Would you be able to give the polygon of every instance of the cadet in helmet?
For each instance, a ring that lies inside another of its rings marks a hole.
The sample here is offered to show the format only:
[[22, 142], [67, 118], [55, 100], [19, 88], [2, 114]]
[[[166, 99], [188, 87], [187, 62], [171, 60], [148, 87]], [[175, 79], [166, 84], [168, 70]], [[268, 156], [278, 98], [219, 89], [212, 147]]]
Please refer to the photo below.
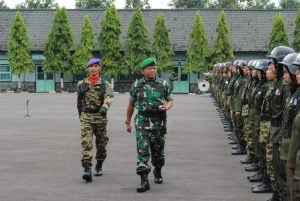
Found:
[[[271, 182], [271, 178], [274, 178], [273, 173], [272, 166], [271, 161], [272, 163], [272, 156], [271, 152], [266, 152], [272, 149], [267, 149], [267, 145], [269, 144], [270, 118], [270, 98], [273, 87], [273, 83], [276, 78], [276, 75], [274, 71], [269, 71], [273, 64], [274, 65], [272, 61], [266, 63], [262, 62], [258, 62], [256, 66], [258, 74], [258, 78], [262, 84], [259, 88], [255, 96], [254, 102], [256, 113], [256, 119], [255, 124], [260, 129], [257, 131], [258, 135], [258, 156], [257, 156], [259, 163], [259, 170], [258, 174], [250, 178], [254, 180], [257, 179], [257, 180], [261, 179], [259, 173], [263, 174], [262, 183], [252, 186], [252, 193], [268, 193], [273, 191], [272, 183]], [[266, 77], [267, 83], [265, 80]]]
[[[249, 109], [249, 120], [248, 118], [249, 126], [249, 130], [251, 133], [251, 140], [248, 141], [249, 145], [247, 145], [249, 148], [248, 147], [248, 153], [246, 157], [240, 161], [243, 164], [250, 164], [253, 162], [254, 158], [254, 154], [252, 150], [251, 149], [253, 143], [252, 134], [254, 117], [253, 110], [253, 105], [254, 91], [258, 81], [256, 73], [255, 65], [253, 65], [257, 62], [254, 60], [252, 60], [248, 62], [248, 66], [251, 70], [251, 76], [247, 92], [246, 96], [248, 101], [247, 101]], [[250, 150], [249, 149], [250, 148]]]
[[[280, 63], [278, 64], [283, 66], [283, 74], [284, 72], [283, 79], [283, 83], [286, 87], [287, 92], [290, 92], [285, 104], [283, 111], [282, 120], [282, 127], [281, 132], [282, 138], [280, 142], [280, 161], [281, 159], [284, 163], [286, 168], [286, 164], [289, 146], [290, 146], [290, 142], [292, 127], [293, 120], [295, 116], [296, 112], [296, 108], [298, 99], [298, 94], [296, 93], [297, 87], [296, 74], [296, 70], [299, 68], [291, 63], [295, 61], [295, 60], [298, 54], [296, 53], [291, 53], [286, 56], [282, 62], [278, 62]], [[284, 196], [282, 200], [289, 200], [288, 195], [288, 191], [293, 189], [288, 188], [290, 189], [283, 189], [286, 191], [281, 194]], [[282, 182], [287, 182], [287, 180], [283, 180]], [[292, 177], [288, 180], [292, 181]], [[292, 173], [288, 174], [292, 176]], [[287, 178], [283, 177], [281, 178], [285, 179]], [[290, 91], [287, 90], [289, 89]]]
[[237, 146], [238, 145], [237, 149], [232, 150], [232, 155], [243, 155], [247, 154], [246, 147], [246, 142], [244, 138], [243, 125], [242, 111], [242, 107], [243, 103], [245, 90], [248, 80], [247, 76], [245, 75], [247, 71], [246, 68], [243, 70], [244, 65], [247, 65], [247, 62], [243, 60], [240, 60], [237, 65], [239, 72], [240, 75], [234, 85], [234, 105], [233, 110], [235, 122], [235, 132], [237, 136], [238, 142]]
[[95, 134], [96, 153], [95, 157], [97, 161], [95, 168], [94, 176], [102, 176], [102, 164], [105, 159], [107, 154], [106, 149], [109, 139], [107, 135], [107, 112], [113, 100], [113, 90], [109, 82], [103, 80], [100, 76], [101, 68], [101, 60], [97, 58], [94, 58], [88, 61], [87, 66], [89, 74], [90, 76], [78, 82], [78, 86], [77, 107], [80, 119], [81, 138], [82, 152], [82, 164], [84, 171], [82, 178], [88, 182], [92, 181], [92, 171], [91, 171], [93, 151], [92, 149], [93, 145], [93, 137]]
[[292, 48], [284, 46], [278, 46], [273, 49], [269, 57], [271, 58], [274, 63], [270, 70], [276, 72], [276, 78], [274, 81], [274, 87], [271, 94], [270, 105], [270, 120], [271, 124], [270, 133], [270, 140], [269, 147], [272, 148], [272, 159], [274, 171], [275, 179], [275, 187], [274, 185], [275, 190], [273, 196], [277, 199], [284, 199], [286, 190], [286, 184], [284, 181], [285, 173], [284, 175], [285, 166], [284, 161], [280, 160], [279, 149], [279, 145], [281, 137], [280, 131], [282, 126], [282, 116], [283, 108], [285, 104], [285, 100], [286, 100], [289, 94], [283, 84], [283, 69], [282, 65], [278, 65], [285, 57], [287, 55], [296, 52]]
[[164, 151], [166, 130], [166, 111], [172, 108], [173, 104], [173, 97], [171, 93], [167, 82], [157, 77], [157, 70], [155, 58], [150, 57], [144, 60], [140, 65], [143, 76], [143, 78], [134, 82], [133, 86], [130, 92], [129, 104], [128, 104], [125, 123], [127, 132], [131, 133], [132, 129], [131, 124], [131, 118], [135, 108], [137, 109], [137, 113], [135, 117], [135, 126], [137, 146], [137, 161], [136, 172], [141, 178], [141, 184], [135, 189], [139, 192], [144, 192], [150, 189], [150, 183], [149, 185], [148, 175], [151, 170], [151, 166], [149, 165], [150, 155], [151, 157], [151, 162], [154, 167], [153, 173], [154, 175], [154, 182], [159, 184], [163, 183], [163, 178], [161, 172], [161, 170], [165, 163], [165, 155]]
[[297, 68], [289, 70], [296, 76], [297, 87], [296, 91], [292, 95], [291, 102], [290, 100], [291, 105], [290, 110], [295, 117], [293, 118], [292, 123], [291, 135], [290, 140], [290, 144], [287, 156], [287, 178], [289, 198], [290, 201], [295, 201], [300, 200], [300, 161], [299, 157], [300, 153], [300, 112], [299, 111], [300, 105], [300, 54], [298, 54], [295, 61], [293, 63]]

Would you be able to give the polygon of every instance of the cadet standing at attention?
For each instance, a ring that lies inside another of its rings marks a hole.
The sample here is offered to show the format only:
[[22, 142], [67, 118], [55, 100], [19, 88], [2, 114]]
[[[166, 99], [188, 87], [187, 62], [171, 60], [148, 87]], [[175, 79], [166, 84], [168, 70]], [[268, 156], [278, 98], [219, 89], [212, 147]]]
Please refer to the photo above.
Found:
[[92, 165], [92, 158], [93, 154], [92, 150], [93, 144], [93, 135], [95, 135], [95, 142], [97, 151], [95, 157], [97, 161], [95, 168], [95, 176], [102, 176], [102, 165], [107, 155], [106, 151], [106, 147], [109, 140], [107, 133], [107, 112], [112, 102], [113, 98], [113, 90], [109, 82], [105, 81], [100, 77], [101, 68], [101, 60], [97, 58], [93, 58], [87, 63], [87, 67], [89, 72], [89, 77], [79, 81], [78, 86], [77, 107], [80, 119], [81, 138], [82, 152], [82, 160], [81, 160], [84, 170], [82, 178], [88, 182], [92, 181], [92, 173], [91, 169]]
[[151, 162], [154, 167], [153, 173], [154, 175], [154, 182], [160, 184], [164, 182], [161, 173], [161, 169], [165, 163], [165, 155], [164, 151], [166, 128], [166, 111], [170, 109], [173, 105], [173, 97], [168, 84], [166, 81], [157, 77], [157, 70], [155, 58], [150, 57], [143, 61], [140, 66], [143, 75], [142, 79], [135, 81], [130, 93], [129, 104], [128, 104], [125, 123], [127, 132], [131, 133], [132, 129], [131, 124], [131, 118], [135, 107], [138, 111], [135, 117], [135, 131], [137, 146], [137, 161], [136, 172], [141, 178], [141, 182], [137, 189], [138, 192], [144, 192], [150, 189], [150, 183], [149, 185], [148, 175], [151, 170], [151, 168], [148, 162], [150, 158], [150, 153], [152, 158]]

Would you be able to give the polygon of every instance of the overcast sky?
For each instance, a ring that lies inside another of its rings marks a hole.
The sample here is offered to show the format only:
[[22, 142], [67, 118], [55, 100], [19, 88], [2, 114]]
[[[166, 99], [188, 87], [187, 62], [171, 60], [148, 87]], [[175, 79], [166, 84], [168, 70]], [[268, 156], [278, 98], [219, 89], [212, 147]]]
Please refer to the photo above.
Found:
[[[149, 0], [152, 9], [153, 8], [168, 8], [167, 4], [172, 0]], [[55, 0], [61, 7], [63, 6], [66, 8], [75, 8], [75, 0]], [[26, 1], [24, 0], [4, 0], [6, 5], [10, 8], [15, 8], [15, 5]], [[115, 0], [115, 4], [117, 8], [124, 8], [126, 0]]]

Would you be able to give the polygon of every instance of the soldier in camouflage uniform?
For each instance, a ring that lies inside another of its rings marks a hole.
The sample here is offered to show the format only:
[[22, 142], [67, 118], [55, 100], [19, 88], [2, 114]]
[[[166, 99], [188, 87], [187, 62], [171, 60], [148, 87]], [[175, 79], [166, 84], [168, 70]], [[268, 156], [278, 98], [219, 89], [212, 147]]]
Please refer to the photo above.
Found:
[[[282, 120], [282, 128], [281, 133], [282, 137], [280, 145], [280, 160], [282, 160], [286, 166], [288, 151], [290, 145], [290, 141], [292, 129], [292, 125], [294, 117], [296, 113], [296, 109], [297, 103], [300, 100], [297, 100], [298, 94], [296, 93], [297, 87], [296, 74], [296, 70], [299, 68], [291, 63], [294, 62], [298, 54], [296, 53], [291, 53], [286, 56], [282, 62], [278, 63], [283, 66], [283, 74], [284, 72], [283, 78], [284, 82], [283, 83], [286, 87], [289, 86], [290, 90], [289, 96], [286, 101], [285, 104], [283, 111]], [[289, 188], [287, 189], [283, 189], [286, 191], [283, 193], [284, 197], [280, 200], [289, 200], [288, 193], [289, 189], [291, 192], [292, 190], [293, 189]], [[287, 177], [285, 181], [283, 181], [287, 183], [287, 180], [292, 181], [293, 178], [290, 174], [290, 178]], [[285, 172], [288, 176], [290, 172], [285, 171]]]
[[144, 192], [150, 189], [148, 174], [152, 169], [148, 163], [151, 154], [151, 162], [154, 167], [153, 173], [155, 183], [161, 184], [163, 180], [161, 173], [161, 169], [165, 163], [165, 155], [164, 151], [166, 128], [166, 111], [170, 109], [173, 105], [173, 97], [167, 82], [157, 77], [157, 70], [155, 58], [149, 57], [141, 63], [142, 72], [144, 77], [142, 79], [135, 81], [130, 93], [129, 103], [127, 109], [125, 125], [128, 132], [132, 132], [131, 123], [130, 125], [131, 119], [135, 107], [138, 111], [135, 117], [135, 123], [137, 147], [137, 161], [136, 172], [141, 178], [141, 182], [137, 189], [138, 192]]
[[[258, 137], [258, 152], [259, 166], [260, 170], [263, 175], [263, 180], [261, 184], [256, 185], [252, 186], [252, 193], [265, 193], [272, 192], [273, 190], [271, 182], [271, 178], [273, 178], [272, 163], [272, 158], [271, 149], [267, 147], [269, 141], [270, 119], [270, 98], [273, 87], [273, 81], [276, 77], [276, 75], [273, 71], [267, 70], [268, 66], [266, 68], [264, 64], [257, 63], [256, 68], [260, 72], [259, 79], [263, 79], [265, 75], [268, 81], [266, 82], [259, 88], [254, 100], [255, 109], [257, 110], [256, 115], [256, 120], [255, 125], [259, 126]], [[271, 62], [267, 65], [273, 65]]]
[[89, 77], [79, 81], [78, 86], [77, 107], [80, 119], [81, 136], [82, 154], [82, 164], [84, 171], [82, 178], [88, 182], [92, 181], [92, 171], [91, 171], [93, 151], [92, 152], [93, 142], [93, 137], [95, 134], [96, 153], [95, 157], [97, 161], [95, 168], [95, 176], [102, 176], [102, 165], [107, 155], [106, 151], [106, 147], [109, 139], [107, 135], [107, 118], [106, 114], [112, 102], [113, 98], [113, 90], [111, 86], [108, 82], [103, 80], [100, 76], [101, 66], [101, 60], [97, 58], [92, 58], [87, 64], [88, 69], [89, 73]]
[[282, 127], [282, 114], [285, 102], [289, 94], [287, 88], [283, 84], [283, 69], [281, 65], [277, 64], [282, 61], [287, 54], [294, 53], [294, 49], [284, 46], [278, 46], [273, 49], [270, 56], [274, 63], [270, 70], [275, 72], [277, 77], [276, 78], [274, 87], [271, 94], [270, 105], [270, 120], [271, 124], [270, 131], [270, 142], [268, 147], [272, 147], [272, 161], [274, 170], [275, 180], [275, 184], [274, 189], [275, 191], [273, 195], [274, 199], [272, 200], [283, 200], [286, 196], [286, 183], [285, 165], [284, 161], [280, 160], [279, 143], [280, 145], [282, 136], [280, 131]]

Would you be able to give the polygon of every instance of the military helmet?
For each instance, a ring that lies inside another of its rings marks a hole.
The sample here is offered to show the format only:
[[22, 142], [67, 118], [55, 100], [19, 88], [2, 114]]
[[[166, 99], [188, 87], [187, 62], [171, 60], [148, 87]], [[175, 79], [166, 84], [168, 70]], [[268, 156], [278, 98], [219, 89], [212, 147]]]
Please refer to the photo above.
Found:
[[239, 62], [237, 64], [238, 67], [243, 68], [244, 65], [247, 65], [247, 61], [243, 60], [239, 60]]
[[269, 58], [275, 59], [277, 63], [282, 61], [285, 57], [287, 55], [290, 53], [294, 53], [295, 52], [294, 49], [291, 48], [286, 46], [278, 46], [274, 48], [269, 56]]
[[292, 64], [297, 66], [300, 67], [300, 53], [299, 53], [296, 58], [294, 62], [292, 62]]
[[280, 63], [279, 61], [279, 65], [283, 65], [287, 67], [289, 72], [294, 75], [296, 75], [296, 70], [297, 72], [298, 68], [296, 65], [293, 65], [293, 62], [296, 60], [298, 53], [291, 53], [287, 55], [286, 56]]
[[268, 65], [269, 67], [270, 60], [263, 59], [265, 60], [257, 60], [255, 64], [255, 69], [263, 71], [265, 74], [268, 69]]

